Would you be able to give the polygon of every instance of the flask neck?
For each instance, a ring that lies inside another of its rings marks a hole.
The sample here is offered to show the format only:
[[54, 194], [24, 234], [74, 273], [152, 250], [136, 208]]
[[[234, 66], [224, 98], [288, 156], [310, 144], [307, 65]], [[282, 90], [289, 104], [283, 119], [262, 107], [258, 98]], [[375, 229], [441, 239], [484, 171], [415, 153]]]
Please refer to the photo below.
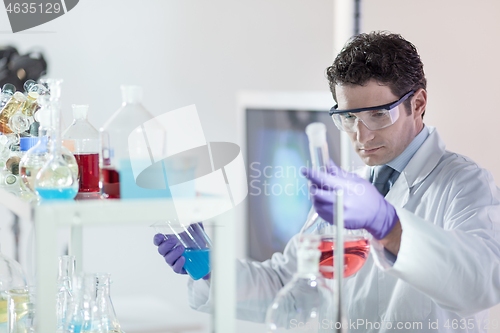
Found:
[[122, 100], [123, 104], [141, 104], [142, 102], [142, 97], [143, 95], [142, 88], [138, 86], [129, 86], [123, 85], [125, 86], [121, 86], [122, 96]]
[[297, 255], [297, 274], [301, 276], [310, 275], [319, 275], [319, 262], [321, 254], [319, 248], [320, 242], [320, 238], [316, 236], [304, 236], [301, 240]]

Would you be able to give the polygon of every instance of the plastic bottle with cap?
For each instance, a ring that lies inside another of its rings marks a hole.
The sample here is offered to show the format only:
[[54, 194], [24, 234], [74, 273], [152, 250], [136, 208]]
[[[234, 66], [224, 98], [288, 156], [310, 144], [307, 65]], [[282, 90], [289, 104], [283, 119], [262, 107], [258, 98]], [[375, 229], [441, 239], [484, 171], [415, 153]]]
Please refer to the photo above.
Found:
[[98, 199], [101, 197], [99, 183], [100, 178], [99, 165], [99, 132], [89, 123], [87, 118], [89, 105], [72, 105], [74, 122], [62, 133], [63, 145], [71, 151], [75, 157], [79, 167], [79, 192], [76, 198], [77, 200], [84, 199]]
[[[101, 178], [103, 195], [109, 198], [140, 198], [165, 197], [169, 195], [165, 190], [155, 189], [145, 189], [136, 185], [131, 163], [128, 147], [128, 140], [129, 136], [133, 131], [138, 132], [144, 136], [145, 128], [141, 125], [155, 118], [142, 106], [142, 88], [138, 86], [133, 86], [121, 85], [122, 97], [122, 105], [100, 129], [101, 159]], [[163, 141], [165, 132], [162, 126], [153, 122], [153, 126], [148, 126], [148, 137], [156, 137]], [[148, 147], [144, 147], [139, 153], [146, 163], [150, 163], [150, 157], [148, 153]]]
[[336, 314], [333, 287], [328, 285], [332, 282], [327, 282], [322, 276], [319, 271], [319, 262], [321, 254], [318, 248], [320, 241], [319, 237], [309, 235], [303, 238], [298, 248], [297, 257], [297, 272], [293, 275], [292, 280], [285, 285], [278, 293], [272, 304], [268, 308], [265, 321], [267, 332], [287, 332], [290, 330], [294, 332], [308, 332], [312, 333], [321, 332], [334, 332], [334, 326], [337, 321]]
[[0, 113], [0, 131], [5, 134], [14, 133], [9, 126], [9, 121], [12, 116], [19, 110], [26, 101], [26, 97], [23, 93], [19, 92], [15, 92], [8, 102], [7, 102]]
[[74, 199], [78, 191], [78, 168], [75, 172], [66, 161], [63, 155], [60, 137], [60, 102], [61, 86], [62, 80], [51, 80], [49, 79], [44, 81], [49, 86], [50, 94], [49, 103], [45, 105], [45, 110], [40, 110], [47, 112], [50, 116], [52, 128], [48, 142], [48, 156], [46, 162], [36, 175], [35, 184], [35, 190], [42, 200], [49, 200]]

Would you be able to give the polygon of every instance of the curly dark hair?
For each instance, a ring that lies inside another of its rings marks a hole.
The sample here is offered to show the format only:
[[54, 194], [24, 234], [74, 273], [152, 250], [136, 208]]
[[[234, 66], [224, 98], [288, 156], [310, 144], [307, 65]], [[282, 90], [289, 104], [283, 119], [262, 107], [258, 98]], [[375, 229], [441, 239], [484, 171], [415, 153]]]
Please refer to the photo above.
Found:
[[[401, 96], [412, 90], [416, 91], [421, 88], [426, 89], [426, 80], [423, 69], [423, 64], [415, 46], [400, 35], [382, 31], [354, 35], [338, 55], [331, 66], [327, 68], [326, 72], [333, 97], [336, 99], [335, 85], [347, 84], [362, 85], [372, 79], [388, 86], [394, 95]], [[403, 103], [405, 104], [408, 114], [411, 114], [411, 97]]]

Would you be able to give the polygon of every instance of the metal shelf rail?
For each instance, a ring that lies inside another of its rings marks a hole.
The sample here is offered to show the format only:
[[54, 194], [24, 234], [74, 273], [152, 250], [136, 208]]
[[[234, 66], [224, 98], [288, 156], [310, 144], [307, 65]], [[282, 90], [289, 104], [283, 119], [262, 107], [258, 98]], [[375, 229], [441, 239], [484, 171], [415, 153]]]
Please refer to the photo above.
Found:
[[[55, 314], [56, 300], [55, 296], [57, 273], [57, 229], [68, 225], [71, 230], [69, 252], [76, 257], [77, 262], [82, 262], [83, 257], [82, 240], [82, 228], [86, 225], [108, 225], [141, 224], [148, 226], [155, 222], [177, 217], [173, 201], [168, 199], [115, 200], [63, 201], [32, 205], [6, 191], [0, 190], [0, 203], [22, 219], [34, 221], [36, 236], [37, 284], [37, 333], [55, 333], [56, 319]], [[210, 224], [215, 226], [213, 236], [211, 288], [211, 296], [214, 306], [212, 320], [212, 332], [221, 333], [235, 333], [235, 323], [235, 243], [234, 214], [231, 210], [212, 219]], [[219, 199], [201, 199], [186, 199], [181, 202], [176, 201], [177, 207], [197, 207], [189, 210], [193, 221], [201, 214], [205, 216], [204, 212], [219, 211], [218, 207], [223, 207], [227, 202]]]

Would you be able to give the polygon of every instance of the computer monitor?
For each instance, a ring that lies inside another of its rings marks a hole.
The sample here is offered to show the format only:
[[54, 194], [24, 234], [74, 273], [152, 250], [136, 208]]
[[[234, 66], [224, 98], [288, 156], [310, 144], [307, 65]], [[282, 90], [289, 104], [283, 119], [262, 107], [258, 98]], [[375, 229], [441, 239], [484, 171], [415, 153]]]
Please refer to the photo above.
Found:
[[251, 259], [262, 261], [271, 257], [274, 252], [281, 252], [289, 240], [301, 230], [311, 206], [308, 193], [307, 180], [300, 172], [302, 166], [311, 166], [307, 137], [305, 133], [305, 127], [312, 122], [323, 122], [326, 126], [330, 157], [340, 166], [340, 133], [327, 112], [334, 103], [331, 93], [326, 92], [262, 93], [248, 92], [239, 95], [239, 108], [244, 126], [242, 139], [248, 180], [248, 194], [244, 216], [246, 223], [246, 232], [247, 256]]

